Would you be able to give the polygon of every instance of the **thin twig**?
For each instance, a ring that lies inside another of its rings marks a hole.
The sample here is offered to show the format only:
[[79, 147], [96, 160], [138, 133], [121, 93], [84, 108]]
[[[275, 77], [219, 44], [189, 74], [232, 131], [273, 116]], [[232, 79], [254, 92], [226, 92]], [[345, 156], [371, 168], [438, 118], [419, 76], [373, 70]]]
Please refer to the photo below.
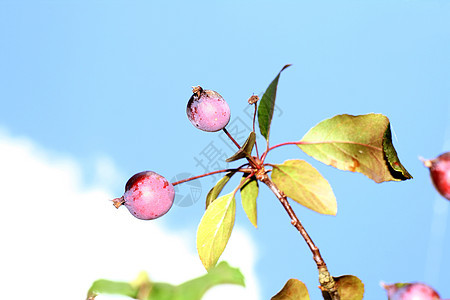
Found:
[[225, 133], [230, 139], [237, 147], [239, 150], [241, 147], [237, 142], [231, 135], [225, 127], [224, 126], [223, 130]]
[[340, 300], [340, 299], [335, 282], [328, 270], [326, 264], [321, 255], [318, 247], [314, 243], [296, 215], [283, 192], [278, 189], [274, 182], [270, 179], [268, 175], [264, 173], [258, 175], [258, 179], [268, 186], [275, 195], [279, 200], [285, 209], [291, 219], [291, 224], [297, 229], [304, 239], [313, 254], [313, 258], [316, 263], [319, 273], [319, 282], [320, 282], [322, 291], [327, 292], [330, 296], [332, 300]]
[[[255, 126], [257, 110], [257, 104], [255, 101], [254, 105], [254, 109], [253, 124], [253, 132], [255, 132]], [[256, 142], [255, 143], [256, 156], [259, 158], [259, 155], [258, 146]]]
[[214, 171], [200, 175], [195, 176], [185, 179], [172, 183], [173, 186], [193, 180], [208, 176], [213, 175], [218, 173], [229, 172], [242, 172], [246, 173], [251, 172], [254, 170], [251, 168], [244, 168], [242, 167], [249, 164], [245, 164], [237, 168], [227, 169], [220, 170]]

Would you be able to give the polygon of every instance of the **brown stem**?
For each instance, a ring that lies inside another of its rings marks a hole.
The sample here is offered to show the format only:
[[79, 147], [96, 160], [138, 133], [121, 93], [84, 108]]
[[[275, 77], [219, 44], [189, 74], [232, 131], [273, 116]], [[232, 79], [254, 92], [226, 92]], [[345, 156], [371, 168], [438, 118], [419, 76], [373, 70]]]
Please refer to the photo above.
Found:
[[255, 173], [252, 169], [252, 171], [248, 173], [250, 174], [243, 180], [241, 180], [241, 181], [237, 187], [235, 188], [234, 193], [235, 194], [236, 194], [238, 190], [242, 188], [245, 184], [247, 184], [249, 179], [256, 174]]
[[225, 133], [230, 139], [238, 148], [239, 150], [241, 147], [237, 142], [231, 135], [225, 127], [224, 126], [223, 130]]
[[[257, 110], [257, 105], [255, 101], [254, 105], [254, 109], [253, 124], [253, 132], [255, 132], [255, 125]], [[258, 147], [257, 143], [255, 143], [256, 156], [259, 158], [259, 154]]]
[[254, 170], [250, 168], [244, 168], [242, 167], [249, 164], [245, 164], [237, 168], [231, 169], [226, 169], [214, 171], [199, 175], [188, 178], [172, 183], [173, 186], [193, 180], [208, 176], [220, 173], [227, 172], [235, 171], [236, 172], [244, 172], [246, 173], [251, 172]]
[[335, 282], [328, 270], [326, 264], [321, 255], [318, 247], [314, 243], [304, 227], [303, 226], [290, 205], [287, 198], [281, 190], [279, 190], [275, 184], [269, 177], [266, 173], [258, 173], [258, 179], [268, 186], [275, 195], [279, 200], [285, 209], [291, 219], [292, 225], [297, 229], [304, 239], [313, 254], [313, 258], [316, 263], [319, 273], [319, 280], [321, 287], [320, 287], [323, 292], [327, 292], [330, 296], [332, 300], [340, 300], [340, 299]]

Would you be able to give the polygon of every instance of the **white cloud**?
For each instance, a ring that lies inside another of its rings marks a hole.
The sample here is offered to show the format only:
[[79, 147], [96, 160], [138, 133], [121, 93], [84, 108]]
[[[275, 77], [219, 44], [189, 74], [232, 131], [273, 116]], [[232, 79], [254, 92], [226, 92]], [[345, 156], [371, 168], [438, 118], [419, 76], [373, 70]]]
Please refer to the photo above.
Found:
[[[113, 199], [104, 182], [93, 188], [83, 188], [81, 182], [82, 170], [75, 160], [43, 150], [28, 139], [12, 137], [0, 129], [0, 198], [2, 202], [0, 213], [0, 279], [4, 288], [0, 292], [0, 299], [83, 299], [91, 283], [98, 278], [127, 281], [134, 279], [141, 270], [146, 270], [152, 279], [177, 284], [205, 273], [197, 256], [193, 251], [194, 234], [186, 232], [173, 232], [164, 228], [157, 222], [146, 222], [132, 218], [126, 209], [115, 210], [108, 199]], [[247, 288], [228, 285], [211, 289], [203, 299], [258, 299], [258, 289], [254, 271], [255, 248], [248, 233], [236, 227], [223, 258], [231, 257], [232, 264], [239, 267], [246, 277]], [[115, 180], [115, 170], [113, 162], [104, 160], [98, 163], [98, 168], [108, 170]], [[119, 299], [104, 296], [97, 299]]]
[[113, 160], [109, 157], [105, 155], [97, 157], [93, 163], [94, 171], [93, 181], [96, 186], [105, 189], [110, 189], [119, 186], [123, 188], [124, 183], [120, 181], [123, 180], [121, 174], [117, 169], [115, 165]]

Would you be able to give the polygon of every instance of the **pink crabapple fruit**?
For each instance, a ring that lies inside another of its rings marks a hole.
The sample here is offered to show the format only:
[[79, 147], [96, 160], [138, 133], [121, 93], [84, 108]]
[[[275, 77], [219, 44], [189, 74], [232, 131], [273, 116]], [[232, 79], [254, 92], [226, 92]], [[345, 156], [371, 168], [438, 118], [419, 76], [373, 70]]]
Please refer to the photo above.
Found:
[[209, 132], [215, 132], [225, 128], [231, 118], [230, 109], [227, 103], [219, 93], [211, 90], [204, 90], [199, 86], [193, 88], [193, 94], [188, 102], [186, 110], [188, 118], [195, 127], [201, 130]]
[[422, 283], [400, 283], [389, 285], [382, 283], [382, 287], [387, 290], [388, 300], [439, 300], [441, 299], [438, 293], [434, 289], [427, 285]]
[[125, 192], [122, 197], [114, 199], [113, 202], [116, 208], [125, 205], [133, 216], [139, 219], [146, 220], [150, 220], [158, 218], [167, 213], [172, 206], [174, 201], [175, 191], [173, 185], [162, 176], [152, 171], [143, 171], [132, 176], [127, 182], [125, 186]]
[[430, 175], [433, 183], [438, 192], [444, 197], [448, 200], [450, 200], [450, 152], [446, 152], [434, 159], [429, 160], [421, 159], [426, 167], [428, 167], [430, 171]]

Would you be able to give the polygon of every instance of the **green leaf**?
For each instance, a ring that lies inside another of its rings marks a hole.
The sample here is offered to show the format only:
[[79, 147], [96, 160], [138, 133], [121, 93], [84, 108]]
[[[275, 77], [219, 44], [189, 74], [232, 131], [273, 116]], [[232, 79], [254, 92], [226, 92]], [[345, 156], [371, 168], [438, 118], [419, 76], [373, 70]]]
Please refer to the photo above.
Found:
[[184, 283], [178, 287], [177, 296], [176, 300], [194, 300], [201, 299], [207, 290], [216, 285], [221, 284], [234, 284], [242, 286], [245, 286], [244, 278], [242, 274], [239, 269], [230, 267], [228, 263], [222, 261], [215, 267], [210, 270], [206, 275]]
[[130, 283], [133, 288], [137, 289], [137, 295], [136, 299], [143, 300], [148, 299], [151, 291], [153, 287], [153, 285], [149, 279], [149, 278], [146, 272], [141, 272], [135, 280]]
[[344, 114], [345, 115], [338, 115], [330, 119], [324, 120], [308, 131], [301, 141], [305, 143], [298, 145], [304, 152], [316, 159], [324, 163], [339, 169], [362, 173], [373, 180], [378, 183], [386, 181], [398, 181], [413, 178], [400, 162], [392, 143], [389, 119], [383, 114], [371, 114], [356, 116]]
[[91, 300], [100, 294], [113, 294], [127, 296], [134, 299], [163, 300], [200, 300], [206, 292], [206, 291], [215, 286], [221, 284], [233, 284], [245, 286], [244, 278], [239, 269], [230, 267], [227, 262], [222, 262], [213, 268], [205, 275], [188, 281], [177, 286], [167, 283], [150, 283], [146, 274], [141, 274], [137, 279], [130, 283], [105, 280], [97, 280], [90, 289], [88, 295], [88, 299]]
[[269, 138], [270, 127], [272, 119], [275, 106], [275, 102], [278, 82], [281, 72], [290, 66], [290, 64], [284, 66], [275, 78], [270, 84], [263, 95], [258, 108], [258, 121], [261, 134], [268, 140]]
[[250, 157], [256, 140], [256, 136], [255, 132], [252, 131], [247, 139], [244, 144], [234, 155], [227, 159], [226, 158], [226, 162], [230, 162], [238, 160], [242, 158], [249, 157]]
[[234, 192], [220, 197], [209, 205], [200, 222], [197, 232], [197, 248], [199, 256], [205, 268], [208, 270], [215, 266], [219, 258], [223, 252], [228, 242], [234, 225], [235, 217], [235, 210], [236, 206]]
[[273, 181], [282, 192], [287, 196], [300, 204], [317, 212], [323, 214], [335, 215], [337, 211], [337, 205], [335, 197], [331, 187], [326, 179], [313, 167], [308, 162], [301, 160], [287, 160], [283, 164], [275, 165], [274, 164], [271, 177]]
[[91, 287], [88, 292], [87, 299], [90, 300], [94, 299], [97, 295], [102, 294], [111, 294], [127, 296], [136, 299], [138, 292], [138, 288], [134, 287], [129, 283], [112, 281], [103, 279], [99, 279], [93, 283]]
[[304, 283], [296, 279], [289, 279], [286, 283], [282, 290], [270, 299], [273, 300], [308, 300], [310, 299], [308, 291]]
[[[166, 300], [183, 299], [183, 298], [178, 296], [177, 288], [178, 287], [168, 283], [154, 283], [151, 290], [150, 294], [147, 300]], [[184, 299], [188, 300], [192, 300], [194, 299], [185, 298]]]
[[215, 200], [216, 200], [226, 184], [236, 172], [237, 171], [232, 171], [227, 173], [226, 174], [226, 175], [218, 181], [214, 187], [209, 191], [206, 197], [206, 208]]
[[[245, 212], [248, 218], [255, 228], [257, 227], [257, 204], [256, 202], [259, 191], [258, 182], [254, 176], [242, 186], [240, 190], [241, 194], [242, 205]], [[244, 174], [241, 182], [245, 180], [248, 174]]]
[[220, 262], [217, 266], [209, 270], [209, 272], [205, 275], [186, 282], [178, 286], [174, 286], [166, 283], [156, 283], [153, 287], [150, 295], [149, 300], [200, 300], [209, 289], [220, 284], [233, 284], [245, 286], [244, 278], [239, 269], [230, 267], [227, 262]]

